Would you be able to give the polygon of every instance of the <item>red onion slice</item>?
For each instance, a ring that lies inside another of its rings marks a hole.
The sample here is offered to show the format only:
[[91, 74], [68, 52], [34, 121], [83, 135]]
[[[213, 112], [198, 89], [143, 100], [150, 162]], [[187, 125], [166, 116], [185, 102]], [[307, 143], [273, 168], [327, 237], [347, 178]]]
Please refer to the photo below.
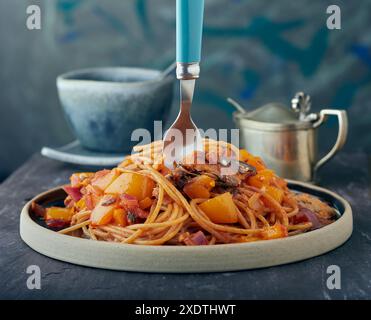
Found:
[[192, 241], [193, 245], [207, 245], [208, 243], [208, 241], [205, 236], [203, 232], [201, 231], [199, 231], [191, 235], [190, 240]]
[[310, 229], [317, 229], [322, 227], [322, 225], [319, 220], [315, 213], [312, 211], [306, 208], [300, 208], [298, 215], [304, 215], [308, 220], [308, 221], [312, 223], [312, 228]]
[[149, 213], [149, 212], [146, 211], [141, 209], [138, 202], [137, 198], [128, 194], [122, 194], [120, 197], [121, 201], [121, 205], [130, 213], [136, 216], [136, 217], [144, 219], [148, 217]]
[[73, 201], [77, 202], [82, 198], [82, 194], [80, 190], [81, 189], [77, 187], [65, 186], [63, 188], [66, 193], [73, 199]]

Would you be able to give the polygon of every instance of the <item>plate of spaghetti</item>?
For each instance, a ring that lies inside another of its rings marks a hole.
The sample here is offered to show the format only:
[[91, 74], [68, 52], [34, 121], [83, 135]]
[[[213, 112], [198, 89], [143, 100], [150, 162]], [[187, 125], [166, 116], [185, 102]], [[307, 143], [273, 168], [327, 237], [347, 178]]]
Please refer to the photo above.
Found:
[[350, 237], [352, 230], [352, 213], [349, 203], [338, 195], [328, 190], [305, 183], [284, 180], [267, 167], [260, 158], [225, 142], [205, 139], [202, 151], [192, 152], [171, 168], [165, 167], [162, 151], [162, 141], [135, 147], [134, 152], [115, 168], [96, 172], [75, 172], [70, 178], [70, 184], [40, 194], [26, 204], [21, 213], [20, 230], [22, 239], [33, 249], [53, 258], [82, 265], [119, 270], [154, 272], [208, 272], [249, 269], [277, 265], [305, 259], [330, 251], [343, 243]]

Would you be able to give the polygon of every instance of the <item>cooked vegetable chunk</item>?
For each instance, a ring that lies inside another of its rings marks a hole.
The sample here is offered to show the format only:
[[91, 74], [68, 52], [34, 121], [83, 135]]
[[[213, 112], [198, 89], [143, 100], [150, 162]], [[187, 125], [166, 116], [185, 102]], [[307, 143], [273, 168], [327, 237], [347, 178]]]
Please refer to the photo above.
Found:
[[280, 204], [281, 204], [283, 199], [284, 193], [285, 192], [281, 189], [271, 186], [267, 186], [266, 188], [266, 192], [274, 199]]
[[118, 209], [114, 209], [113, 214], [113, 219], [115, 224], [119, 226], [124, 227], [127, 225], [127, 213], [124, 209], [120, 208]]
[[193, 199], [199, 198], [206, 199], [210, 198], [210, 191], [214, 186], [215, 188], [215, 180], [210, 177], [206, 175], [202, 175], [194, 178], [186, 184], [183, 190], [187, 196]]
[[119, 176], [119, 172], [116, 172], [118, 171], [114, 169], [110, 171], [108, 170], [104, 170], [97, 172], [97, 173], [92, 181], [92, 185], [99, 188], [103, 191]]
[[111, 222], [113, 216], [113, 212], [116, 206], [116, 204], [111, 202], [112, 196], [110, 195], [104, 195], [92, 212], [91, 216], [91, 220], [93, 225], [103, 225], [107, 224]]
[[72, 209], [73, 208], [48, 207], [50, 208], [46, 208], [45, 213], [45, 221], [48, 226], [52, 228], [62, 228], [67, 226], [70, 224], [72, 217], [74, 213]]
[[67, 222], [71, 221], [71, 219], [73, 215], [73, 210], [69, 209], [71, 208], [50, 207], [48, 208], [46, 208], [46, 214], [45, 219], [47, 220], [51, 219], [67, 221]]
[[264, 229], [261, 233], [261, 238], [265, 240], [269, 240], [274, 239], [286, 237], [288, 236], [288, 232], [286, 227], [280, 224], [278, 224], [268, 227], [264, 227]]
[[139, 202], [147, 197], [151, 197], [155, 185], [152, 179], [140, 174], [136, 173], [123, 173], [105, 190], [105, 194], [110, 193], [127, 194], [136, 197]]
[[238, 215], [237, 208], [234, 203], [231, 194], [228, 192], [208, 200], [200, 204], [199, 206], [204, 213], [209, 217], [212, 222], [217, 223], [236, 223], [238, 220]]
[[240, 149], [239, 152], [239, 160], [245, 162], [254, 167], [255, 167], [257, 171], [260, 171], [265, 169], [266, 168], [263, 161], [258, 157], [256, 157], [252, 155], [244, 149]]
[[264, 186], [268, 186], [271, 182], [274, 177], [274, 172], [271, 170], [266, 169], [258, 172], [259, 173], [249, 178], [248, 179], [248, 184], [252, 186], [257, 188], [261, 188]]

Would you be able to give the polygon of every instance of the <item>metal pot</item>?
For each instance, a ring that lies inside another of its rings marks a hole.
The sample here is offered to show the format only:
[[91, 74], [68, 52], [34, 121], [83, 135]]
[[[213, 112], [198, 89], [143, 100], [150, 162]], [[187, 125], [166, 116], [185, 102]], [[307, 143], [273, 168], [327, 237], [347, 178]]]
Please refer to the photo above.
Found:
[[[269, 168], [274, 169], [277, 174], [286, 178], [304, 181], [314, 181], [317, 170], [335, 155], [343, 146], [346, 140], [348, 128], [348, 122], [346, 110], [324, 109], [317, 114], [307, 114], [310, 109], [310, 97], [303, 93], [297, 93], [293, 100], [291, 109], [283, 105], [276, 103], [271, 103], [261, 107], [251, 112], [241, 112], [244, 110], [239, 106], [239, 111], [233, 114], [234, 120], [240, 130], [240, 136], [241, 146], [253, 154], [261, 157]], [[317, 147], [318, 135], [318, 129], [326, 120], [330, 116], [337, 116], [339, 127], [337, 138], [335, 143], [331, 150], [322, 158], [318, 160], [318, 151]]]

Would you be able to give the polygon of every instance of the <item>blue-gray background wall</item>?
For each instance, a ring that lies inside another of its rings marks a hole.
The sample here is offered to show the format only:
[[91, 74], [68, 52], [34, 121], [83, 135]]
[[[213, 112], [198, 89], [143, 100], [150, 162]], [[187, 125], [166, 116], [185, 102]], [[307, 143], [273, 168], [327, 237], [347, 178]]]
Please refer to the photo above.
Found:
[[[233, 124], [231, 118], [232, 108], [225, 102], [225, 97], [232, 96], [250, 109], [271, 101], [278, 101], [288, 104], [293, 94], [300, 89], [312, 94], [314, 111], [329, 107], [346, 108], [350, 117], [350, 134], [346, 152], [371, 151], [371, 0], [341, 1], [311, 0], [206, 0], [202, 71], [195, 98], [194, 116], [199, 126], [205, 128], [214, 127], [232, 128]], [[59, 74], [72, 69], [96, 66], [136, 66], [162, 69], [170, 63], [175, 57], [175, 0], [0, 0], [0, 181], [32, 154], [45, 145], [61, 145], [72, 140], [73, 136], [64, 120], [59, 104], [54, 79]], [[42, 31], [30, 31], [26, 29], [26, 7], [31, 4], [40, 4], [42, 12]], [[342, 30], [327, 30], [326, 25], [326, 7], [331, 4], [338, 4], [342, 10]], [[324, 130], [321, 148], [325, 149], [335, 138], [336, 123], [329, 122], [330, 130]], [[174, 101], [173, 117], [177, 102]]]

